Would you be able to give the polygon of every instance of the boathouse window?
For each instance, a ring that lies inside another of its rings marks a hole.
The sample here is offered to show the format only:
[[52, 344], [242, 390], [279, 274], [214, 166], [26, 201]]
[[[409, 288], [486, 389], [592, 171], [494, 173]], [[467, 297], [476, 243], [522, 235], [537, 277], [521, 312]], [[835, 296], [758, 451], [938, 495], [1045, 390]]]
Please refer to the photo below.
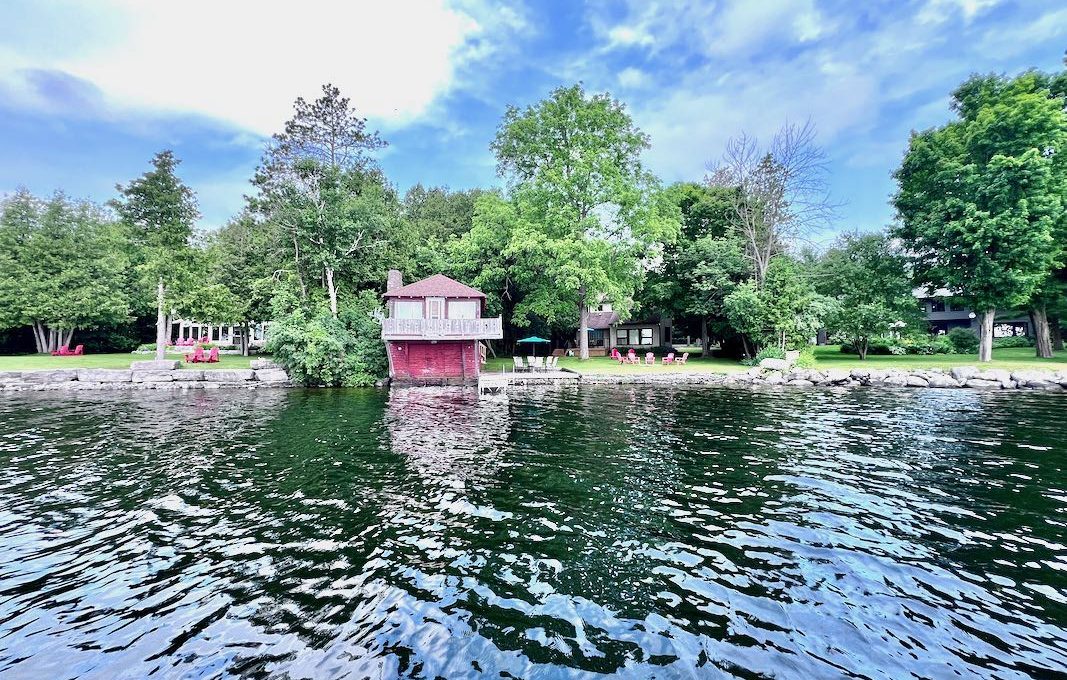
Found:
[[394, 304], [394, 317], [401, 319], [419, 319], [423, 317], [423, 304], [421, 300], [397, 300]]
[[464, 300], [453, 300], [448, 303], [448, 317], [452, 319], [472, 319], [476, 318], [476, 302], [472, 300], [462, 301]]

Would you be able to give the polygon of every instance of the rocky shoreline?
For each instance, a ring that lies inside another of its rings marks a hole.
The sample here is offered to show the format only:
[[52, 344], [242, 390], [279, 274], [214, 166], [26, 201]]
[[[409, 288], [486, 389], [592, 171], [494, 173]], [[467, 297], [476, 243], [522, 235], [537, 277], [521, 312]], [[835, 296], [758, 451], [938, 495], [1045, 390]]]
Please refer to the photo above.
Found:
[[16, 371], [0, 371], [0, 391], [142, 390], [235, 389], [251, 389], [267, 387], [289, 387], [293, 385], [285, 371], [269, 360], [252, 360], [249, 369], [200, 369], [183, 367], [180, 361], [133, 361], [130, 369], [59, 369]]
[[637, 374], [622, 375], [600, 374], [582, 374], [581, 384], [649, 384], [672, 385], [688, 384], [734, 386], [804, 387], [884, 387], [945, 388], [991, 390], [1015, 389], [1024, 390], [1067, 391], [1067, 371], [1053, 372], [1033, 370], [1010, 371], [1002, 369], [982, 369], [972, 366], [962, 366], [948, 370], [938, 369], [820, 369], [755, 367], [745, 372], [729, 374], [703, 373]]

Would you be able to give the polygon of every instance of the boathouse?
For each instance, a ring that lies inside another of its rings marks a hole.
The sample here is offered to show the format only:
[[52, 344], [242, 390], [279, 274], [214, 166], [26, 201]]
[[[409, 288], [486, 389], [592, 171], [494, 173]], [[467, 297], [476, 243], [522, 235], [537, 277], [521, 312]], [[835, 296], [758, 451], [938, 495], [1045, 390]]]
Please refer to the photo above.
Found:
[[386, 345], [391, 379], [401, 382], [430, 383], [476, 382], [485, 358], [485, 346], [480, 341], [503, 338], [501, 317], [483, 317], [486, 296], [481, 292], [441, 274], [437, 274], [404, 286], [400, 271], [390, 270], [385, 297], [387, 316], [382, 321], [382, 338]]

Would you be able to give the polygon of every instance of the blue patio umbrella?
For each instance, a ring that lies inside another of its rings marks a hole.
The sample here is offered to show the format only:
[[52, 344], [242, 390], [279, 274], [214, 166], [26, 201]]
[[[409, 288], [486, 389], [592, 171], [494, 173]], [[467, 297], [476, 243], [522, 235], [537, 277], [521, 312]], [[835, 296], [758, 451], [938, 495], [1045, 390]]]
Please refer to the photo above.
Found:
[[533, 350], [535, 357], [536, 355], [536, 345], [538, 344], [545, 343], [546, 344], [552, 341], [545, 339], [538, 336], [531, 336], [529, 337], [517, 340], [517, 343], [529, 343], [534, 345]]

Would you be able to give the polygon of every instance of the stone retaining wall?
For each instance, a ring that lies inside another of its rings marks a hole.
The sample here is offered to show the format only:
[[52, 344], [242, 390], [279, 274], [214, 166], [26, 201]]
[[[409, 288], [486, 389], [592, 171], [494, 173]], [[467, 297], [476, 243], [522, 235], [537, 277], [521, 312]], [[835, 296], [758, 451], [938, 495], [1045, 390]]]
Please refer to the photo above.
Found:
[[961, 388], [992, 390], [1021, 389], [1056, 391], [1067, 391], [1067, 371], [1055, 372], [1031, 370], [1009, 371], [1001, 369], [980, 369], [970, 365], [949, 370], [933, 369], [900, 370], [894, 369], [810, 369], [794, 368], [778, 370], [755, 367], [745, 372], [729, 374], [703, 373], [675, 373], [614, 375], [606, 374], [582, 374], [582, 384], [651, 384], [666, 385], [691, 384], [737, 386], [776, 386], [799, 387], [828, 386], [857, 387], [863, 386], [882, 387]]
[[63, 369], [20, 371], [0, 371], [0, 391], [42, 391], [111, 389], [130, 390], [153, 389], [251, 389], [265, 387], [288, 387], [292, 385], [286, 372], [269, 360], [252, 360], [250, 369], [208, 369], [184, 368], [179, 361], [137, 361], [132, 363], [130, 369]]

